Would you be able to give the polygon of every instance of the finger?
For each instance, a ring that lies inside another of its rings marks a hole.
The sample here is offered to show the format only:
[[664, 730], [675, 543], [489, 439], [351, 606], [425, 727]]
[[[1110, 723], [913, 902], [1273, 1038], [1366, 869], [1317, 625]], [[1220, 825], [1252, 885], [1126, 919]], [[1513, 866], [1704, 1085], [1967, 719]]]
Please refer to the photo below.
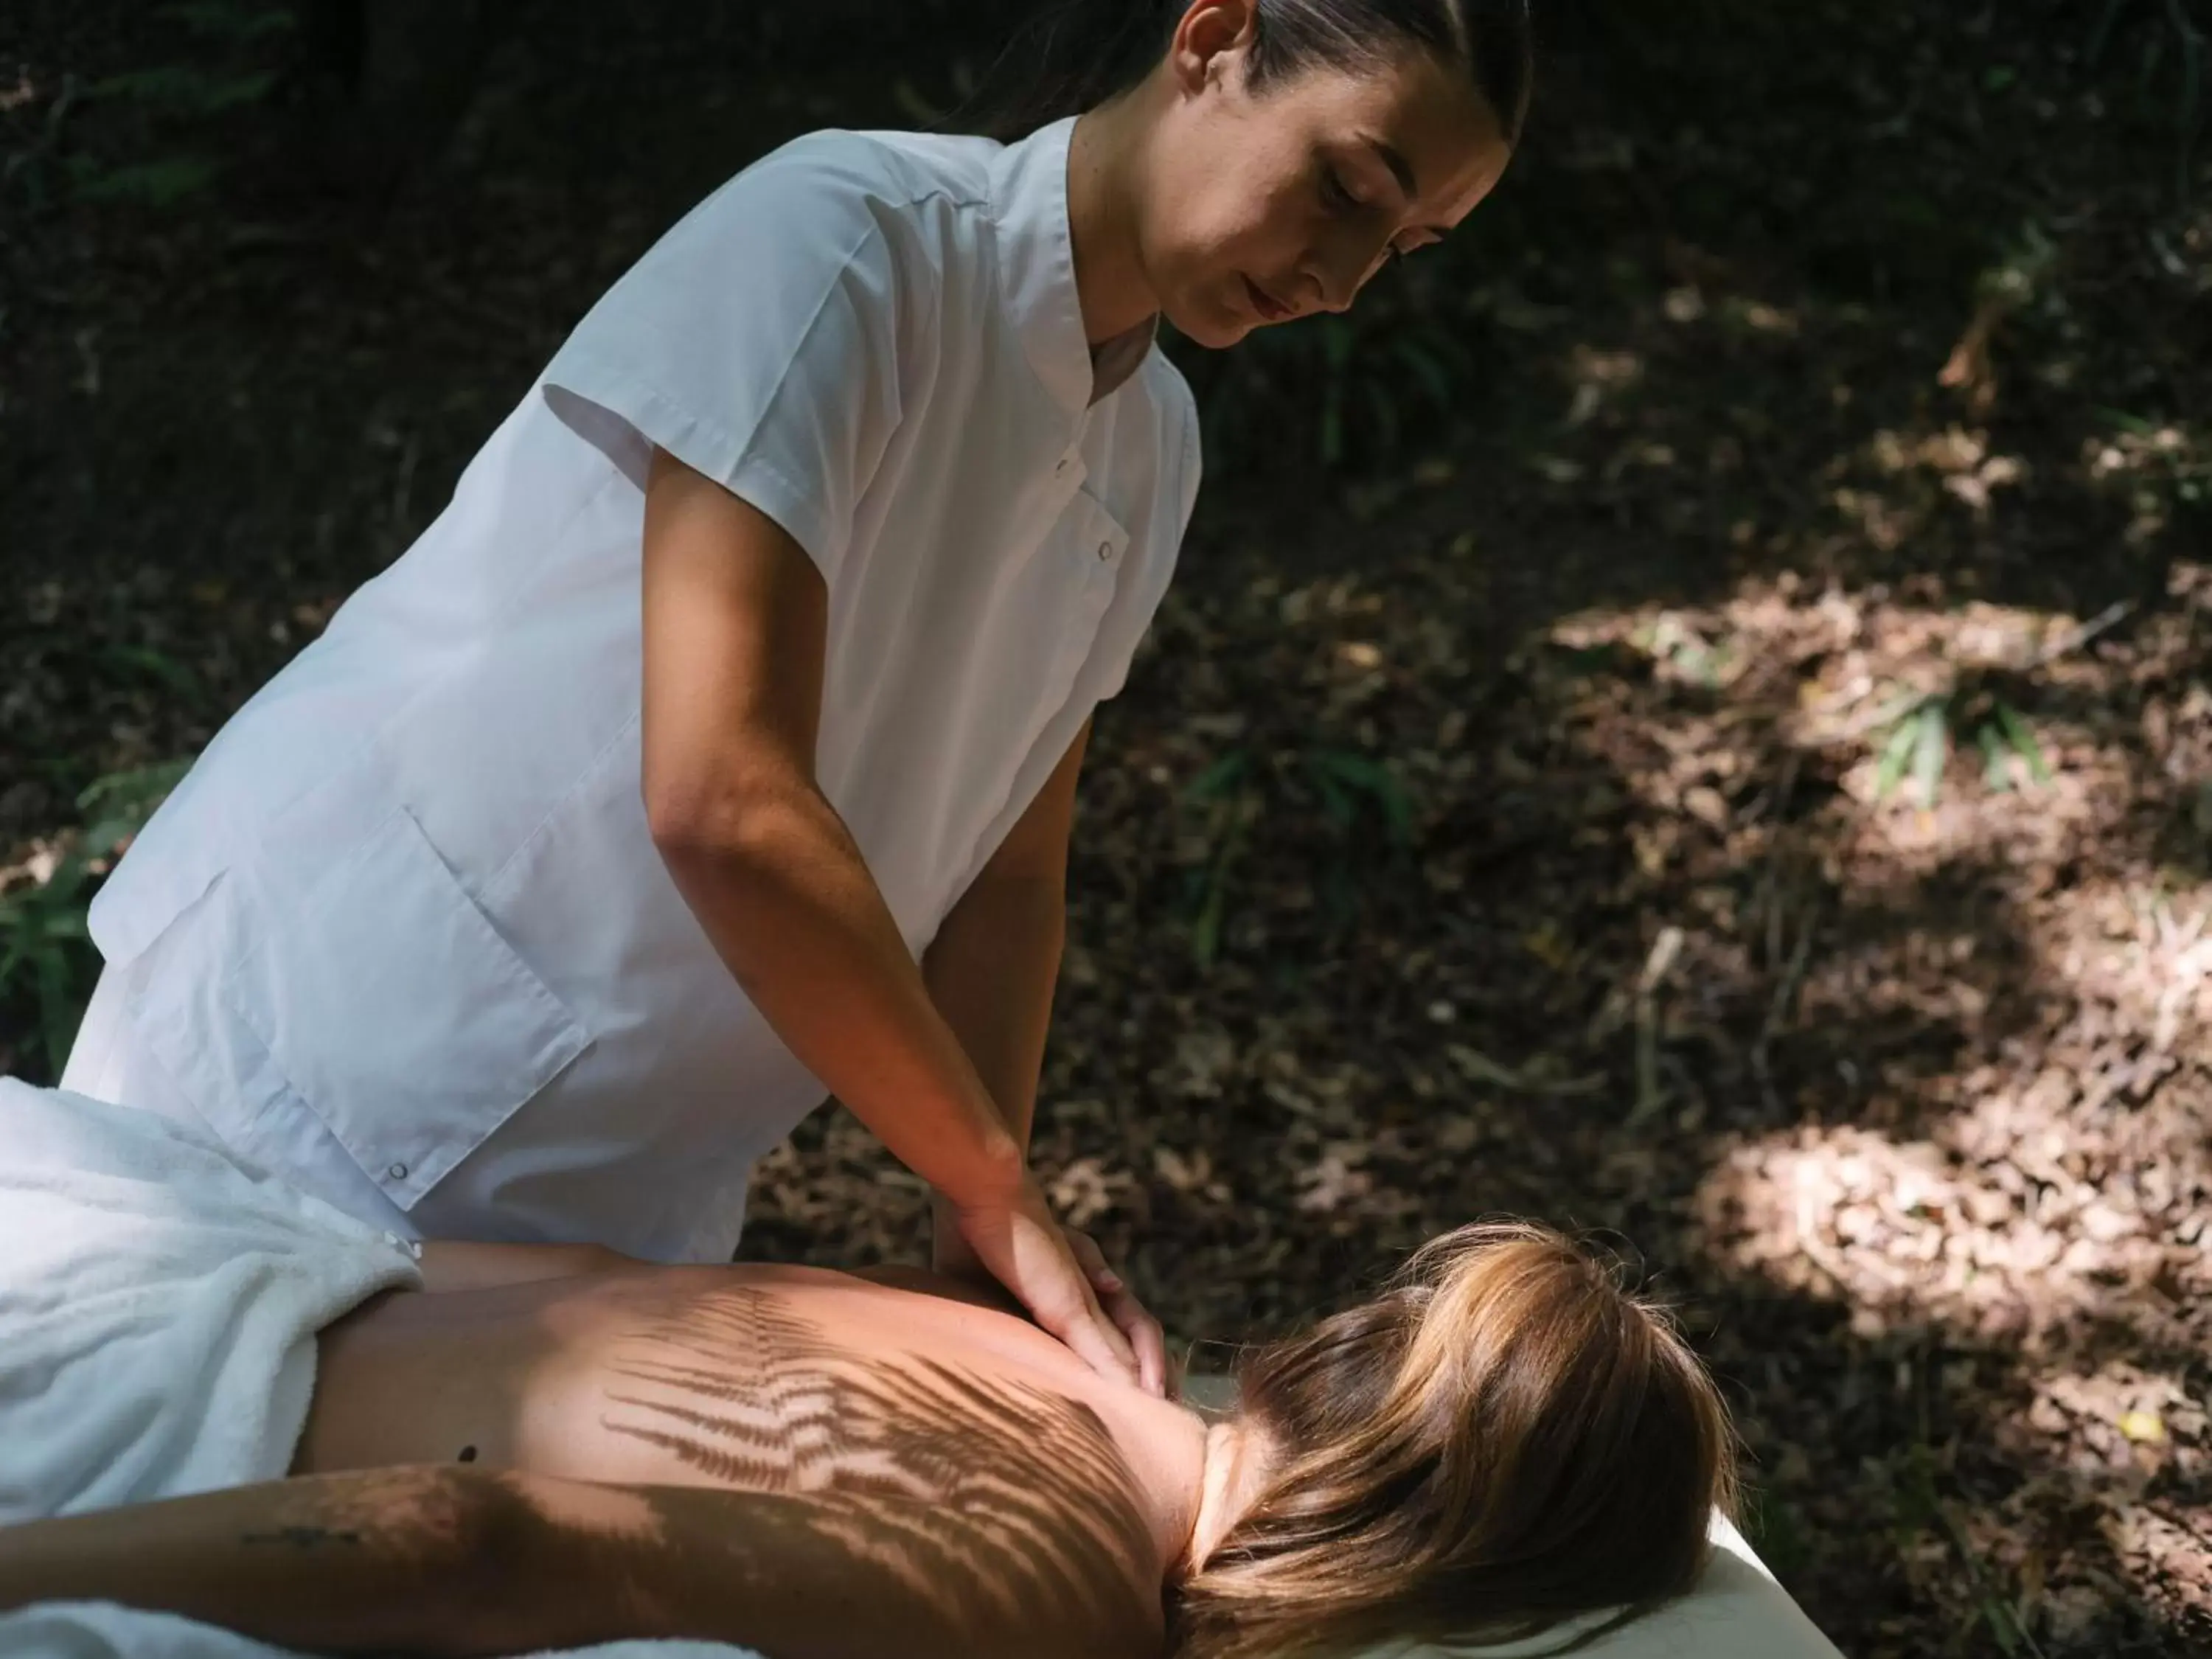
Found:
[[1090, 1297], [1086, 1294], [1081, 1310], [1056, 1322], [1040, 1316], [1040, 1323], [1102, 1376], [1136, 1385], [1139, 1380], [1139, 1361], [1126, 1336]]
[[1106, 1311], [1131, 1346], [1136, 1358], [1139, 1384], [1148, 1394], [1161, 1398], [1169, 1398], [1169, 1371], [1164, 1328], [1130, 1292], [1123, 1291], [1103, 1299]]
[[995, 1260], [992, 1244], [1013, 1245], [1012, 1237], [986, 1241], [989, 1231], [969, 1233], [986, 1263], [1029, 1310], [1039, 1325], [1102, 1375], [1133, 1384], [1138, 1381], [1138, 1361], [1126, 1338], [1102, 1310], [1071, 1240], [1047, 1213], [1040, 1217], [1033, 1232], [1028, 1224], [1013, 1230], [1028, 1236], [1032, 1249], [1007, 1249], [1003, 1264]]
[[1164, 1328], [1146, 1309], [1108, 1262], [1095, 1239], [1078, 1229], [1063, 1228], [1064, 1236], [1097, 1296], [1102, 1310], [1131, 1347], [1135, 1359], [1137, 1385], [1155, 1397], [1168, 1398], [1168, 1369]]
[[[1080, 1300], [1080, 1311], [1073, 1320], [1073, 1331], [1081, 1333], [1084, 1340], [1079, 1341], [1073, 1333], [1061, 1338], [1103, 1374], [1133, 1382], [1139, 1379], [1139, 1364], [1133, 1347], [1103, 1306], [1101, 1297], [1093, 1291], [1088, 1273], [1078, 1273], [1072, 1285]], [[1080, 1266], [1080, 1254], [1071, 1243], [1072, 1265]], [[1078, 1235], [1084, 1243], [1091, 1245], [1091, 1255], [1098, 1256], [1095, 1244]]]
[[1062, 1231], [1087, 1280], [1102, 1297], [1121, 1291], [1125, 1284], [1107, 1261], [1101, 1248], [1090, 1235], [1072, 1228]]

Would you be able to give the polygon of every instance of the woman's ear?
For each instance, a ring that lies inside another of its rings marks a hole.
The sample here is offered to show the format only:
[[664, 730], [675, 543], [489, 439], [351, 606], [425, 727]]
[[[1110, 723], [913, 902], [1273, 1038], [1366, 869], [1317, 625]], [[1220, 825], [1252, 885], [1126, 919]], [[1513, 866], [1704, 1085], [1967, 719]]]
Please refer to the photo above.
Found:
[[1179, 89], [1193, 96], [1212, 86], [1228, 86], [1231, 69], [1239, 70], [1256, 34], [1258, 0], [1193, 0], [1184, 14], [1169, 48], [1167, 65]]

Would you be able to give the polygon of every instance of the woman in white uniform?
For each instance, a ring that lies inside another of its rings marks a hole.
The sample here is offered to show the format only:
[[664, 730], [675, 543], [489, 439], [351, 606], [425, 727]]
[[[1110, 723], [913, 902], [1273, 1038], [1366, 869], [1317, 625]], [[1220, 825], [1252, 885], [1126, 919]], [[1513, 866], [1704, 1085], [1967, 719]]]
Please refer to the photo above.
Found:
[[1040, 82], [1060, 112], [1020, 142], [890, 133], [811, 134], [750, 167], [671, 230], [593, 308], [463, 475], [445, 513], [222, 730], [98, 896], [91, 928], [107, 964], [65, 1079], [69, 1087], [204, 1121], [235, 1150], [362, 1218], [410, 1237], [594, 1243], [663, 1261], [727, 1259], [755, 1159], [831, 1092], [935, 1190], [939, 1266], [992, 1274], [1092, 1364], [1164, 1386], [1160, 1333], [1085, 1240], [1054, 1223], [1024, 1154], [1063, 929], [1065, 863], [1076, 780], [1094, 705], [1115, 692], [1167, 584], [1200, 477], [1190, 393], [1152, 341], [1162, 316], [1201, 345], [1229, 346], [1254, 327], [1346, 307], [1386, 260], [1442, 235], [1497, 182], [1517, 134], [1528, 79], [1526, 0], [1083, 0], [1101, 26], [1054, 30], [1075, 73]]

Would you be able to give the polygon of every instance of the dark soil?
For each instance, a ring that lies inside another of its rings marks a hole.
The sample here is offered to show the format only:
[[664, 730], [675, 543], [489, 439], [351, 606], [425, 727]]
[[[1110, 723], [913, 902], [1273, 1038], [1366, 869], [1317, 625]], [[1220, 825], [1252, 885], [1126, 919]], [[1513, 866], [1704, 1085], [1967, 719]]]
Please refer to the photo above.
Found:
[[[1852, 1655], [2177, 1656], [2212, 1650], [2212, 178], [2180, 145], [2180, 10], [2060, 1], [2011, 8], [1692, 3], [1639, 24], [1559, 0], [1537, 124], [1508, 184], [1423, 275], [1362, 305], [1382, 319], [1334, 368], [1287, 343], [1193, 364], [1224, 456], [1130, 690], [1101, 712], [1075, 847], [1073, 930], [1037, 1128], [1036, 1164], [1182, 1341], [1233, 1342], [1357, 1295], [1411, 1244], [1480, 1213], [1526, 1212], [1610, 1236], [1670, 1295], [1735, 1401], [1754, 1467], [1753, 1539], [1813, 1616]], [[855, 38], [850, 7], [664, 18], [545, 1], [468, 41], [452, 93], [397, 148], [295, 81], [191, 123], [60, 91], [208, 49], [137, 9], [37, 5], [0, 58], [0, 886], [30, 891], [76, 830], [76, 794], [105, 773], [189, 754], [436, 511], [459, 468], [596, 294], [691, 201], [779, 137], [818, 125], [907, 125], [947, 100], [972, 28]], [[747, 1253], [847, 1264], [920, 1252], [923, 1194], [848, 1118], [825, 1112], [764, 1168]], [[100, 177], [189, 148], [228, 169], [167, 209], [88, 198]], [[1950, 695], [1940, 771], [1885, 779], [1881, 758], [1909, 690]], [[0, 1067], [42, 1073], [28, 992], [0, 984]], [[1392, 341], [1452, 368], [1439, 403]]]

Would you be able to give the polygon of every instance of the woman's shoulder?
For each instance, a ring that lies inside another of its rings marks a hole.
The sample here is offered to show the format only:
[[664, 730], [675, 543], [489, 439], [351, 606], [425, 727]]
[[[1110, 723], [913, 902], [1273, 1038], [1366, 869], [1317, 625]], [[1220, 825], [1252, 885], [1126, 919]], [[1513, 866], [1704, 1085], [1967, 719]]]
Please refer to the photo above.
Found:
[[989, 139], [962, 136], [824, 128], [797, 137], [762, 157], [738, 176], [803, 179], [813, 188], [862, 198], [882, 206], [914, 209], [936, 201], [954, 206], [980, 206], [988, 199], [991, 161], [1002, 147]]

